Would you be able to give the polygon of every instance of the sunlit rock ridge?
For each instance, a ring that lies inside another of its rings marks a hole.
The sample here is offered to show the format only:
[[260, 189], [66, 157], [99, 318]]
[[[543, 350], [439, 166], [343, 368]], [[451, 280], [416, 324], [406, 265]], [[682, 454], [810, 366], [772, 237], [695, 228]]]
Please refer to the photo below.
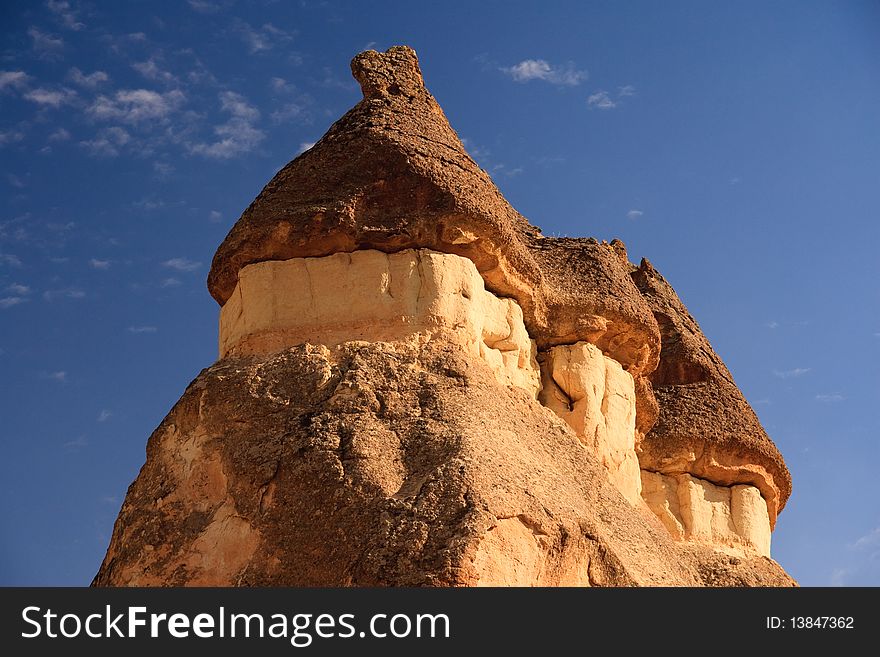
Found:
[[416, 53], [406, 46], [358, 54], [351, 65], [364, 97], [313, 146], [282, 169], [249, 205], [216, 252], [207, 283], [220, 307], [218, 362], [200, 373], [149, 439], [145, 464], [128, 490], [95, 586], [789, 586], [795, 583], [770, 556], [771, 531], [792, 490], [789, 471], [746, 400], [669, 283], [645, 260], [632, 265], [621, 241], [545, 237], [510, 205], [468, 153], [423, 81]]

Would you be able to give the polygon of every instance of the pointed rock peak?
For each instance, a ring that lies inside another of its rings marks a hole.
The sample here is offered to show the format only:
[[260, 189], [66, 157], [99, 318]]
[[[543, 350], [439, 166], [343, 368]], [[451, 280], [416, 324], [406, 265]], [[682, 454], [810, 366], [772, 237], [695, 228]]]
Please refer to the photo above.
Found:
[[383, 53], [372, 50], [365, 51], [354, 57], [351, 63], [352, 74], [359, 83], [365, 99], [402, 95], [411, 97], [426, 91], [416, 52], [408, 46], [393, 46]]

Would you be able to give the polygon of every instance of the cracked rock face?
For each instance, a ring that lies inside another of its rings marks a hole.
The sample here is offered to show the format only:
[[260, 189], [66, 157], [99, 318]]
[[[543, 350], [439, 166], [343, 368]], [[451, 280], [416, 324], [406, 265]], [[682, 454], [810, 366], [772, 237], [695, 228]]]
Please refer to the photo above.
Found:
[[425, 85], [414, 51], [396, 46], [384, 53], [362, 52], [351, 65], [365, 97], [312, 148], [283, 168], [245, 211], [215, 254], [207, 286], [220, 305], [219, 361], [200, 373], [149, 439], [146, 462], [127, 494], [94, 585], [105, 586], [698, 586], [786, 586], [795, 584], [769, 556], [771, 528], [791, 491], [786, 465], [723, 365], [669, 284], [647, 263], [630, 265], [623, 243], [583, 238], [549, 239], [512, 208], [468, 154]]

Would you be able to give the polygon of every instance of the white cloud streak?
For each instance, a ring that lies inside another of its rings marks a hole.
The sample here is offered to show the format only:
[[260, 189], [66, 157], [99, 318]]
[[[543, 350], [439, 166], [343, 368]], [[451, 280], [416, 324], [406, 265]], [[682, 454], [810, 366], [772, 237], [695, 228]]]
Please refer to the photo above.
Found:
[[266, 136], [263, 131], [253, 125], [260, 117], [260, 112], [253, 106], [240, 94], [229, 91], [224, 91], [219, 94], [221, 109], [231, 115], [228, 121], [214, 127], [214, 132], [217, 139], [210, 143], [198, 143], [190, 146], [191, 152], [213, 159], [227, 159], [250, 152], [260, 144]]
[[0, 265], [3, 265], [11, 267], [22, 267], [22, 262], [18, 256], [11, 254], [0, 253]]
[[277, 27], [270, 23], [264, 23], [260, 28], [255, 28], [247, 23], [240, 23], [236, 28], [251, 54], [255, 54], [270, 50], [277, 45], [290, 41], [293, 38], [291, 34]]
[[107, 73], [103, 71], [97, 70], [90, 74], [84, 74], [78, 67], [72, 67], [67, 75], [67, 79], [73, 83], [84, 88], [91, 89], [95, 89], [100, 85], [109, 81], [109, 77]]
[[9, 296], [0, 298], [0, 309], [5, 310], [12, 307], [28, 301], [26, 298], [18, 296]]
[[63, 0], [47, 0], [47, 7], [57, 18], [64, 27], [73, 31], [80, 31], [87, 26], [78, 20], [77, 11], [72, 8], [70, 2]]
[[575, 86], [580, 84], [589, 77], [586, 71], [576, 69], [571, 62], [561, 66], [554, 66], [542, 59], [527, 59], [509, 67], [503, 67], [499, 69], [517, 82], [524, 83], [536, 80], [540, 80], [551, 84], [563, 86]]
[[589, 96], [587, 100], [587, 105], [592, 109], [608, 110], [617, 107], [617, 103], [613, 100], [607, 92], [603, 90], [598, 90], [598, 91]]
[[6, 287], [6, 291], [14, 295], [21, 296], [28, 295], [31, 291], [30, 287], [22, 284], [16, 283], [12, 283]]
[[133, 334], [138, 334], [155, 333], [159, 330], [154, 326], [128, 326], [127, 331]]
[[117, 126], [113, 126], [100, 131], [94, 139], [82, 141], [79, 144], [93, 155], [100, 157], [115, 157], [119, 155], [120, 149], [130, 142], [131, 138], [128, 132], [124, 129]]
[[163, 121], [185, 103], [186, 98], [182, 91], [176, 89], [163, 93], [145, 89], [119, 90], [112, 98], [101, 94], [88, 109], [88, 113], [95, 118], [101, 120], [116, 120], [130, 124], [137, 124], [153, 121]]
[[8, 88], [20, 88], [26, 85], [30, 77], [23, 71], [0, 71], [0, 92]]
[[25, 93], [23, 97], [27, 100], [36, 104], [56, 109], [65, 104], [72, 103], [77, 96], [76, 92], [71, 89], [64, 88], [58, 89], [48, 89], [40, 87], [32, 90]]
[[202, 266], [202, 262], [193, 261], [183, 257], [177, 257], [165, 261], [161, 263], [164, 267], [175, 270], [185, 272], [193, 271], [198, 269]]
[[782, 379], [795, 378], [802, 376], [810, 372], [812, 368], [792, 368], [794, 369], [784, 371], [776, 370], [773, 371], [774, 376]]
[[47, 34], [32, 26], [26, 31], [32, 40], [32, 46], [35, 51], [46, 57], [57, 57], [64, 47], [64, 42], [62, 38]]
[[133, 69], [149, 80], [171, 84], [177, 82], [177, 77], [170, 72], [159, 67], [154, 58], [148, 60], [143, 62], [138, 62], [131, 65]]

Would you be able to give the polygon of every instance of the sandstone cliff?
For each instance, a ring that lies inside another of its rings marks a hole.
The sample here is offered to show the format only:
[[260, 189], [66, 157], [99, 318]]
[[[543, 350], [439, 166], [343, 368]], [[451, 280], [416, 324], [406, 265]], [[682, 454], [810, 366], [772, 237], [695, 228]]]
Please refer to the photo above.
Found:
[[469, 156], [425, 85], [413, 50], [398, 46], [384, 53], [364, 52], [351, 63], [365, 96], [315, 146], [282, 169], [243, 214], [216, 253], [207, 284], [220, 310], [220, 360], [199, 375], [148, 441], [146, 463], [127, 494], [95, 585], [467, 585], [792, 585], [792, 581], [770, 557], [770, 531], [792, 488], [785, 464], [720, 360], [669, 284], [646, 262], [632, 266], [621, 242], [547, 238], [513, 209]]

